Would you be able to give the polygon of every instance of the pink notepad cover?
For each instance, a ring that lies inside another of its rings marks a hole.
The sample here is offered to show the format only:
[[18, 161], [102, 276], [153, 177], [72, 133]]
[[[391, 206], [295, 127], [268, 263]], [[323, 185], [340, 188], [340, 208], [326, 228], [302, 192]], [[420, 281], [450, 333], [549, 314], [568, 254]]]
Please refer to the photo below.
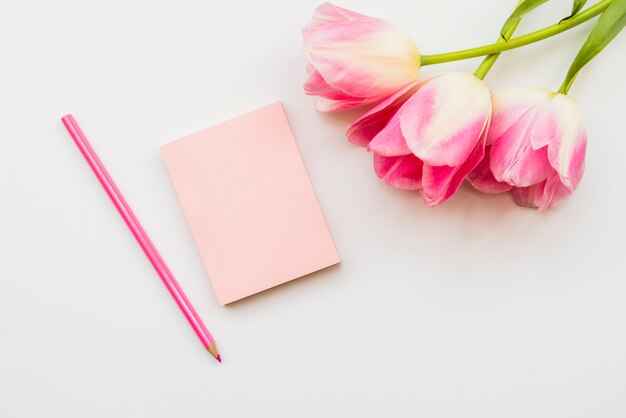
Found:
[[224, 305], [337, 263], [340, 260], [281, 103], [277, 102], [162, 146], [161, 152], [219, 303]]

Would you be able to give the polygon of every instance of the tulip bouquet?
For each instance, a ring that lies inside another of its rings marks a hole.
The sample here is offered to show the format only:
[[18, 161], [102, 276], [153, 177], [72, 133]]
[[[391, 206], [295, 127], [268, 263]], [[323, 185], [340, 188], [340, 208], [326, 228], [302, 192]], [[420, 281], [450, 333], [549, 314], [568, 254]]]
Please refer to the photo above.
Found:
[[[317, 97], [316, 110], [329, 113], [372, 104], [346, 131], [349, 141], [373, 153], [373, 164], [376, 175], [395, 188], [418, 191], [426, 205], [435, 206], [449, 199], [466, 180], [479, 191], [489, 193], [510, 192], [517, 205], [537, 208], [541, 211], [558, 205], [576, 189], [583, 176], [587, 138], [578, 106], [568, 92], [579, 71], [617, 35], [626, 23], [626, 0], [602, 0], [583, 10], [586, 0], [575, 0], [570, 15], [553, 25], [516, 38], [511, 37], [523, 16], [548, 0], [521, 0], [503, 26], [497, 43], [476, 48], [435, 55], [421, 55], [413, 40], [405, 33], [388, 22], [325, 3], [315, 10], [311, 25], [302, 30], [309, 77], [304, 86], [305, 93]], [[545, 88], [513, 88], [491, 92], [483, 80], [501, 52], [536, 42], [567, 30], [599, 15], [598, 20], [570, 67], [560, 88], [556, 92]], [[486, 57], [473, 74], [458, 72], [441, 72], [418, 77], [420, 67], [481, 56]]]

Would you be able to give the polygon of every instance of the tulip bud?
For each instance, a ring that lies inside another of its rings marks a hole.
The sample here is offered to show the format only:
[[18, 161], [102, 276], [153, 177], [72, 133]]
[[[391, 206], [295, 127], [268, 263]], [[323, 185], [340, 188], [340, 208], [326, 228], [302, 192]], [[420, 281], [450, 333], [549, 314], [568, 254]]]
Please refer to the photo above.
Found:
[[453, 195], [467, 176], [483, 158], [485, 141], [492, 109], [489, 90], [482, 81], [470, 74], [457, 72], [450, 72], [436, 75], [408, 86], [369, 110], [348, 129], [348, 137], [351, 142], [367, 146], [374, 154], [374, 167], [377, 175], [390, 185], [399, 188], [419, 191], [425, 203], [430, 206], [438, 205]]
[[379, 101], [416, 80], [420, 66], [420, 57], [418, 48], [409, 36], [389, 22], [357, 13], [325, 2], [315, 10], [311, 25], [303, 29], [304, 51], [309, 63], [307, 67], [310, 76], [304, 87], [306, 94], [317, 96], [317, 109], [324, 112], [348, 109]]
[[536, 207], [541, 211], [558, 205], [576, 189], [582, 178], [584, 167], [587, 138], [578, 107], [574, 100], [563, 94], [556, 93], [544, 88], [515, 88], [492, 92], [494, 110], [491, 125], [487, 139], [488, 156], [469, 177], [470, 182], [479, 190], [486, 192], [498, 192], [510, 189], [516, 203], [523, 206]]

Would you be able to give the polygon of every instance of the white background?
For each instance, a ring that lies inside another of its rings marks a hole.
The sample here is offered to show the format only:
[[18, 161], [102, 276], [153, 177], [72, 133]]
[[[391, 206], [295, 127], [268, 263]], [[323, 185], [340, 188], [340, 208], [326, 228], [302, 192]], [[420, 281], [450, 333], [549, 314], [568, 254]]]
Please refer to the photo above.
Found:
[[[0, 417], [446, 417], [626, 417], [626, 223], [624, 85], [626, 35], [622, 35], [583, 70], [570, 93], [581, 105], [589, 135], [587, 171], [579, 190], [561, 207], [543, 214], [515, 206], [507, 195], [486, 196], [465, 188], [439, 208], [426, 208], [414, 194], [391, 189], [374, 176], [370, 155], [346, 142], [343, 131], [360, 112], [326, 115], [315, 112], [313, 99], [301, 93], [306, 74], [299, 30], [308, 23], [316, 1], [56, 1], [1, 0], [0, 13]], [[282, 100], [343, 262], [339, 265], [224, 308], [217, 304], [159, 153], [159, 145], [276, 100]], [[343, 1], [344, 6], [396, 22], [413, 35], [423, 53], [437, 53], [491, 42], [516, 1]], [[219, 343], [225, 361], [219, 365], [203, 349], [59, 121], [66, 112], [74, 114]], [[556, 89], [590, 28], [590, 23], [542, 43], [504, 54], [485, 81], [492, 87], [539, 85]], [[558, 0], [541, 7], [519, 26], [519, 34], [556, 22], [568, 13], [571, 2]], [[479, 60], [425, 68], [424, 73], [453, 68], [472, 72]]]

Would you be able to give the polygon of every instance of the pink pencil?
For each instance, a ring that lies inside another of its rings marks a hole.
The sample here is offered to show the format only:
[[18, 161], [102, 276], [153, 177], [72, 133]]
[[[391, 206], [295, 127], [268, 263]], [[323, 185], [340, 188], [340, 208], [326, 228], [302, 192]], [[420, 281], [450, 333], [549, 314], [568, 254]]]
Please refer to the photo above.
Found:
[[214, 339], [163, 260], [157, 250], [112, 179], [72, 115], [68, 114], [61, 119], [71, 136], [121, 215], [172, 296], [207, 350], [221, 363], [221, 358]]

